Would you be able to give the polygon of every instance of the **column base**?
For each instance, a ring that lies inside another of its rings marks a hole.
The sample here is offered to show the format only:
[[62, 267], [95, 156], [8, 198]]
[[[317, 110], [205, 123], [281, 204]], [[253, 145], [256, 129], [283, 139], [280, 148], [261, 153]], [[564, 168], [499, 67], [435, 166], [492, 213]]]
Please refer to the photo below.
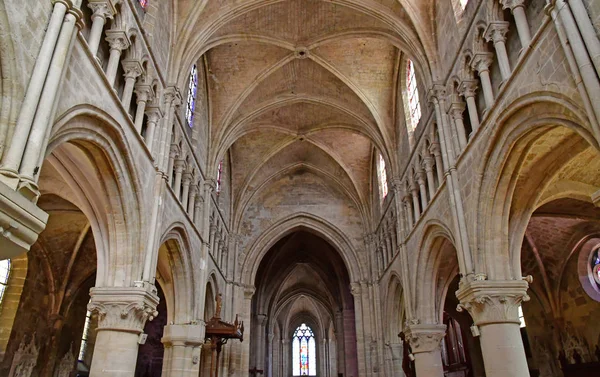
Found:
[[36, 242], [38, 236], [45, 228], [49, 215], [43, 211], [22, 195], [18, 193], [5, 184], [0, 181], [0, 259], [4, 259], [11, 258], [26, 252], [30, 249], [31, 245]]

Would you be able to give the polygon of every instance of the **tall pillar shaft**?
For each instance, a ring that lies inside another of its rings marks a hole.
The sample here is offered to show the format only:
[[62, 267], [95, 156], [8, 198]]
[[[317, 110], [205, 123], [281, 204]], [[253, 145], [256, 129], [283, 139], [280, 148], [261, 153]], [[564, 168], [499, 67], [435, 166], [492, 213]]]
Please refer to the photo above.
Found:
[[526, 49], [529, 45], [531, 41], [531, 36], [527, 19], [524, 7], [524, 0], [500, 0], [504, 10], [505, 9], [510, 9], [514, 17], [518, 35], [521, 43], [522, 49]]
[[415, 360], [415, 368], [417, 377], [444, 377], [444, 372], [441, 354], [441, 341], [445, 335], [446, 326], [433, 324], [420, 324], [418, 325], [409, 325], [404, 331], [412, 349]]
[[165, 347], [164, 352], [163, 372], [162, 377], [197, 377], [200, 369], [200, 360], [202, 345], [204, 342], [204, 335], [205, 331], [204, 324], [192, 324], [188, 325], [171, 325], [165, 326], [162, 341]]
[[530, 299], [526, 292], [529, 284], [524, 280], [499, 281], [477, 280], [469, 282], [464, 282], [456, 293], [460, 303], [457, 311], [466, 310], [470, 313], [475, 325], [479, 328], [483, 358], [487, 377], [516, 376], [529, 377], [529, 372], [524, 347], [520, 333], [518, 309], [522, 302]]
[[496, 51], [496, 55], [503, 80], [507, 80], [510, 76], [511, 72], [508, 56], [505, 43], [506, 39], [506, 34], [509, 28], [509, 23], [504, 21], [494, 21], [489, 24], [484, 34], [484, 36], [488, 42], [492, 41]]
[[91, 300], [88, 306], [88, 310], [98, 317], [98, 324], [97, 335], [90, 373], [90, 377], [133, 377], [135, 372], [138, 350], [139, 335], [143, 332], [144, 326], [147, 320], [151, 320], [157, 315], [156, 308], [158, 304], [158, 296], [150, 291], [150, 287], [144, 288], [129, 287], [125, 288], [110, 287], [112, 288], [92, 288], [90, 292]]
[[93, 12], [92, 17], [92, 23], [90, 32], [87, 43], [93, 56], [96, 57], [106, 20], [113, 17], [115, 13], [115, 11], [109, 0], [97, 0], [88, 2], [88, 6]]
[[65, 1], [56, 1], [44, 37], [39, 54], [36, 60], [16, 124], [15, 131], [7, 151], [2, 160], [2, 166], [0, 170], [4, 176], [3, 181], [12, 188], [16, 190], [18, 183], [18, 172], [22, 157], [27, 143], [34, 118], [51, 62], [53, 55], [66, 14], [70, 4]]
[[126, 112], [128, 112], [130, 107], [133, 93], [135, 85], [137, 78], [141, 75], [143, 70], [141, 64], [136, 61], [124, 61], [122, 65], [124, 70], [125, 86], [123, 92], [121, 101], [124, 107]]
[[475, 97], [476, 92], [477, 88], [477, 82], [474, 80], [463, 80], [459, 87], [459, 94], [464, 97], [466, 102], [470, 121], [471, 123], [472, 132], [475, 133], [479, 127], [480, 123], [476, 104]]
[[474, 56], [472, 64], [473, 68], [478, 72], [480, 78], [485, 101], [486, 105], [486, 109], [490, 109], [493, 105], [494, 101], [494, 97], [492, 87], [489, 71], [489, 67], [491, 66], [493, 59], [493, 55], [490, 53], [479, 53]]
[[108, 80], [111, 87], [114, 86], [119, 63], [121, 56], [122, 52], [128, 48], [130, 44], [128, 37], [124, 31], [110, 30], [112, 31], [107, 31], [106, 39], [110, 47], [110, 51], [109, 60], [106, 71], [106, 76]]

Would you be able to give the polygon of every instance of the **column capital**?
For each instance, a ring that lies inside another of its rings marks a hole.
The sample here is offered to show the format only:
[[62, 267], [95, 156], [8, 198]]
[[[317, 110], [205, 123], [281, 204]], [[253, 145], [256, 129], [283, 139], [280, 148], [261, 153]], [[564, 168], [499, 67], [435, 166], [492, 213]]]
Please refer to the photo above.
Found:
[[406, 338], [409, 342], [412, 349], [413, 353], [418, 353], [431, 352], [439, 348], [440, 344], [446, 333], [446, 325], [430, 324], [408, 324], [404, 331]]
[[125, 31], [117, 30], [107, 30], [106, 33], [106, 38], [105, 38], [109, 45], [111, 50], [123, 51], [130, 47], [130, 42], [128, 37]]
[[182, 97], [180, 92], [178, 88], [175, 86], [170, 86], [166, 88], [165, 87], [164, 94], [165, 102], [169, 103], [170, 102], [173, 106], [177, 106], [181, 105], [182, 101]]
[[359, 282], [354, 282], [350, 284], [351, 292], [351, 294], [355, 297], [360, 297], [361, 293], [361, 283]]
[[524, 7], [524, 0], [500, 0], [500, 4], [502, 5], [503, 9], [510, 9], [512, 12], [515, 8], [520, 7]]
[[88, 6], [93, 12], [91, 17], [92, 19], [100, 17], [104, 20], [108, 19], [112, 19], [116, 13], [116, 10], [110, 0], [88, 0]]
[[143, 68], [140, 62], [136, 60], [127, 59], [122, 62], [122, 66], [124, 71], [124, 77], [126, 78], [130, 78], [135, 79], [140, 76], [143, 72]]
[[163, 338], [161, 340], [164, 345], [200, 346], [204, 343], [205, 325], [203, 321], [197, 324], [171, 325], [164, 326]]
[[457, 311], [467, 310], [473, 319], [475, 324], [479, 326], [484, 325], [498, 323], [512, 323], [519, 324], [518, 309], [522, 302], [530, 301], [530, 297], [526, 294], [529, 285], [526, 280], [493, 281], [489, 280], [463, 281], [456, 293], [459, 303]]
[[444, 85], [440, 84], [434, 84], [429, 90], [427, 95], [430, 102], [432, 102], [435, 100], [439, 101], [444, 99], [446, 96], [446, 88]]
[[433, 171], [434, 161], [435, 161], [433, 157], [429, 156], [425, 156], [422, 160], [422, 165], [426, 172], [431, 172]]
[[155, 95], [151, 86], [146, 84], [137, 84], [134, 89], [134, 91], [136, 94], [138, 101], [147, 101], [152, 97]]
[[90, 312], [98, 317], [98, 331], [108, 330], [138, 333], [142, 333], [146, 322], [154, 319], [159, 314], [156, 310], [159, 300], [157, 295], [153, 286], [147, 286], [143, 287], [95, 287], [90, 290], [91, 300], [87, 307]]
[[251, 300], [256, 290], [257, 289], [253, 286], [244, 286], [244, 291], [243, 289], [244, 297], [247, 300]]
[[477, 80], [467, 79], [463, 80], [462, 80], [458, 88], [458, 91], [460, 95], [466, 98], [473, 97], [475, 97], [477, 89], [478, 89], [478, 84]]
[[493, 57], [494, 57], [493, 53], [489, 52], [479, 52], [474, 55], [471, 65], [473, 69], [479, 72], [488, 71], [490, 66], [493, 62]]
[[186, 163], [185, 159], [177, 159], [174, 165], [176, 172], [181, 173], [185, 169], [187, 164]]
[[463, 115], [464, 110], [465, 111], [466, 107], [466, 103], [462, 101], [455, 101], [457, 102], [452, 102], [449, 107], [448, 113], [455, 119], [458, 118], [462, 119]]
[[492, 43], [501, 42], [506, 42], [506, 35], [509, 29], [509, 22], [503, 21], [491, 21], [484, 32], [484, 37], [487, 42], [494, 42]]

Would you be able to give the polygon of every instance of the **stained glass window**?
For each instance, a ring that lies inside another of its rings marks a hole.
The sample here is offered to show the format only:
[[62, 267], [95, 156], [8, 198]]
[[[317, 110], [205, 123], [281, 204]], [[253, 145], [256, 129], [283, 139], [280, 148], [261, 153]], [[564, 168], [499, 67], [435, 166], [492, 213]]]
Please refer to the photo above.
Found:
[[82, 335], [80, 348], [79, 353], [78, 360], [82, 362], [84, 361], [87, 349], [88, 338], [90, 330], [91, 316], [91, 312], [87, 310], [83, 333]]
[[385, 162], [382, 155], [380, 154], [379, 153], [378, 168], [378, 174], [380, 191], [382, 200], [387, 196], [388, 192], [388, 183], [387, 178], [386, 167]]
[[316, 376], [316, 350], [314, 334], [309, 326], [303, 323], [295, 331], [292, 344], [293, 360], [293, 376]]
[[221, 192], [222, 186], [222, 175], [223, 165], [223, 161], [222, 159], [220, 163], [219, 163], [217, 175], [216, 186], [216, 190], [217, 194]]
[[4, 260], [0, 261], [0, 303], [1, 305], [4, 295], [5, 291], [7, 287], [9, 276], [10, 274], [11, 264], [9, 259]]
[[146, 10], [149, 2], [149, 0], [138, 0], [139, 3], [141, 7], [145, 10]]
[[197, 66], [194, 64], [189, 74], [188, 92], [186, 112], [186, 117], [187, 123], [189, 127], [193, 127], [194, 112], [196, 103], [196, 99], [198, 82], [198, 75]]
[[410, 132], [414, 131], [421, 117], [421, 110], [416, 78], [415, 74], [414, 65], [412, 61], [408, 58], [407, 65], [407, 91], [409, 108], [411, 125], [409, 126], [411, 127]]
[[596, 284], [600, 286], [600, 247], [598, 247], [592, 252], [591, 263], [591, 267], [594, 280]]

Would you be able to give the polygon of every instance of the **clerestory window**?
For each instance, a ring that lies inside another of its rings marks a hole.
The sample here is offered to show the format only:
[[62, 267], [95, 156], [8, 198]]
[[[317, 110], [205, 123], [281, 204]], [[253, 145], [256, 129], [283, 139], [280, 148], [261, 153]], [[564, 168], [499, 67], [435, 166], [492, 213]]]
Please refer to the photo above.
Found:
[[218, 167], [216, 183], [216, 193], [218, 194], [221, 192], [222, 188], [222, 180], [223, 164], [223, 160], [221, 160]]
[[0, 261], [0, 308], [1, 306], [5, 292], [8, 286], [8, 281], [10, 274], [11, 267], [11, 263], [9, 259], [4, 260]]
[[415, 71], [413, 62], [409, 59], [407, 60], [406, 79], [406, 86], [410, 119], [410, 125], [409, 134], [413, 133], [419, 122], [421, 117], [421, 109]]
[[198, 83], [198, 75], [197, 66], [194, 64], [191, 69], [189, 77], [188, 88], [187, 104], [186, 111], [186, 120], [189, 127], [193, 127], [194, 113], [196, 103], [196, 99]]
[[380, 196], [382, 201], [384, 200], [388, 193], [388, 183], [387, 178], [386, 167], [385, 162], [383, 157], [380, 153], [379, 155], [378, 164], [377, 163], [378, 171], [378, 178], [379, 182]]

